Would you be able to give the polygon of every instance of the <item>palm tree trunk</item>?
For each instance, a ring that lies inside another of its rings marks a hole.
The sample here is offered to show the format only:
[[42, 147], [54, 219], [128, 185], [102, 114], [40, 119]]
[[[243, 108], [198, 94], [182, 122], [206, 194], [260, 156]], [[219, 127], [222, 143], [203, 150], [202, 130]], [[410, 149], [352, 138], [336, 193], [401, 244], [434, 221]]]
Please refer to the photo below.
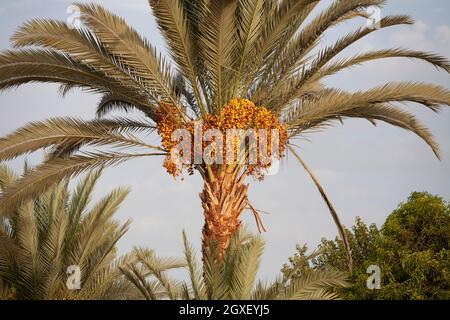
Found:
[[203, 230], [202, 246], [204, 258], [207, 251], [208, 245], [214, 240], [217, 245], [219, 259], [223, 258], [229, 244], [230, 240], [241, 224], [240, 216], [248, 205], [247, 194], [248, 185], [244, 185], [245, 174], [239, 172], [238, 168], [234, 166], [219, 167], [214, 173], [212, 177], [208, 176], [204, 181], [204, 189], [200, 196], [204, 212], [205, 224]]

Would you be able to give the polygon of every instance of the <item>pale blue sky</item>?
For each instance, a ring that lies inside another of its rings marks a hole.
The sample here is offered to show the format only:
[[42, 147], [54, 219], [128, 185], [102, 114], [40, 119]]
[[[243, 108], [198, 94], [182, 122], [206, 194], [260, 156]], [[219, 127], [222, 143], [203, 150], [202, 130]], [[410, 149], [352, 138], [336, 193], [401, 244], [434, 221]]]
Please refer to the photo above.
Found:
[[[327, 190], [345, 224], [350, 227], [356, 216], [360, 216], [367, 222], [381, 224], [389, 213], [411, 192], [424, 190], [450, 198], [450, 110], [445, 110], [437, 115], [415, 105], [408, 105], [433, 131], [442, 148], [443, 158], [440, 163], [426, 145], [412, 134], [381, 124], [376, 129], [364, 121], [351, 120], [323, 132], [311, 135], [310, 140], [301, 143], [304, 158], [316, 173]], [[119, 185], [130, 186], [133, 190], [118, 215], [121, 220], [134, 219], [131, 229], [119, 244], [122, 253], [135, 245], [148, 246], [165, 255], [181, 255], [181, 232], [184, 227], [198, 249], [203, 220], [198, 194], [201, 190], [201, 181], [197, 176], [176, 182], [166, 174], [159, 159], [133, 161], [106, 171], [97, 191], [98, 196]], [[313, 247], [324, 237], [335, 237], [336, 229], [322, 200], [308, 177], [293, 159], [287, 159], [278, 175], [269, 177], [262, 183], [251, 182], [250, 197], [255, 207], [271, 213], [262, 217], [268, 230], [264, 236], [267, 243], [260, 276], [267, 279], [272, 278], [295, 248], [295, 243], [306, 243]], [[390, 0], [381, 14], [411, 14], [417, 22], [415, 26], [397, 27], [383, 30], [347, 50], [348, 55], [374, 48], [401, 47], [433, 51], [450, 58], [450, 27], [447, 18], [450, 12], [450, 3], [446, 0]], [[76, 116], [88, 119], [92, 118], [98, 97], [75, 91], [64, 99], [58, 97], [56, 85], [28, 85], [17, 90], [0, 93], [0, 136], [4, 135], [29, 122], [57, 116]], [[425, 81], [450, 87], [449, 75], [422, 63], [389, 59], [356, 68], [329, 79], [328, 85], [353, 90], [375, 86], [389, 80], [412, 80]], [[9, 48], [8, 38], [21, 23], [30, 18], [47, 18], [68, 19], [67, 8], [72, 1], [60, 0], [2, 0], [0, 4], [0, 49]], [[96, 0], [125, 18], [163, 52], [164, 44], [154, 25], [146, 0]], [[324, 41], [330, 41], [349, 30], [355, 25], [348, 23], [325, 35]], [[243, 217], [255, 230], [252, 216], [247, 212]], [[12, 163], [19, 168], [20, 160]], [[331, 1], [325, 0], [319, 9]]]

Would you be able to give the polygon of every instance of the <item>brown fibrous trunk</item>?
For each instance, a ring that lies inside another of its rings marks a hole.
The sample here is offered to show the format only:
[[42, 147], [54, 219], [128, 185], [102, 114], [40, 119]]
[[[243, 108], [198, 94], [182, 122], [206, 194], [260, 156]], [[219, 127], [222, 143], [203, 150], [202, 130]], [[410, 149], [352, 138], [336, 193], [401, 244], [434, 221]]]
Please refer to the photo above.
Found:
[[211, 241], [215, 242], [217, 246], [217, 253], [219, 259], [223, 258], [232, 237], [238, 229], [241, 223], [241, 215], [248, 205], [247, 191], [249, 186], [244, 183], [246, 175], [237, 171], [235, 166], [228, 166], [215, 173], [213, 179], [207, 178], [204, 181], [204, 189], [200, 196], [204, 212], [205, 224], [203, 230], [202, 244], [204, 257]]

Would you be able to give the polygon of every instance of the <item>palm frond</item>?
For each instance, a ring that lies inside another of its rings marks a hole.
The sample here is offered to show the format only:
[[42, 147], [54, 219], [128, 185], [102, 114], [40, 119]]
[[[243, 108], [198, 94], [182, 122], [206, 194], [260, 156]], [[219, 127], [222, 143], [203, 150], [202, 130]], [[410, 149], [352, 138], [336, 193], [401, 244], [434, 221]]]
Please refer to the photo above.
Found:
[[278, 4], [271, 2], [266, 2], [264, 7], [265, 9], [263, 29], [260, 37], [255, 45], [255, 49], [258, 49], [256, 61], [258, 65], [257, 69], [264, 69], [265, 73], [269, 72], [280, 52], [284, 49], [286, 45], [298, 31], [301, 26], [304, 22], [306, 18], [317, 5], [320, 2], [317, 0], [286, 0]]
[[235, 17], [237, 5], [237, 0], [210, 0], [207, 9], [207, 14], [203, 23], [200, 27], [200, 32], [199, 41], [201, 45], [201, 50], [200, 54], [204, 62], [208, 75], [207, 79], [208, 81], [207, 85], [214, 93], [215, 100], [210, 112], [214, 113], [222, 107], [231, 97], [231, 90], [229, 87], [229, 81], [235, 72], [233, 60], [236, 41], [236, 34]]
[[217, 300], [226, 299], [228, 293], [227, 290], [227, 284], [228, 278], [224, 276], [225, 272], [224, 265], [223, 261], [218, 260], [218, 248], [216, 242], [211, 242], [207, 248], [204, 248], [205, 252], [203, 262], [203, 276], [205, 283], [206, 290], [208, 299], [213, 300]]
[[185, 261], [175, 258], [162, 258], [157, 256], [153, 250], [138, 247], [133, 249], [132, 255], [133, 257], [133, 262], [124, 267], [121, 267], [121, 271], [130, 282], [140, 291], [144, 298], [148, 300], [167, 299], [178, 299], [182, 290], [182, 284], [178, 281], [176, 281], [167, 275], [167, 271], [186, 267]]
[[195, 44], [190, 23], [188, 17], [183, 6], [182, 0], [168, 0], [154, 1], [150, 0], [151, 7], [155, 16], [160, 30], [164, 35], [168, 43], [172, 57], [187, 78], [196, 98], [197, 104], [205, 115], [206, 110], [198, 83], [204, 80], [198, 76], [198, 68], [196, 62], [196, 57], [198, 49]]
[[149, 300], [157, 300], [159, 297], [156, 292], [158, 291], [157, 283], [148, 281], [147, 280], [143, 270], [142, 266], [138, 267], [135, 263], [130, 263], [123, 267], [120, 267], [120, 270], [126, 279], [140, 292], [144, 299]]
[[102, 97], [97, 106], [96, 113], [97, 118], [101, 118], [113, 111], [121, 111], [127, 113], [133, 110], [138, 110], [151, 119], [155, 119], [155, 113], [153, 108], [149, 108], [147, 105], [139, 104], [136, 102], [134, 102], [130, 99], [125, 98], [119, 94], [115, 93], [105, 93]]
[[4, 164], [0, 164], [0, 192], [2, 192], [8, 188], [17, 181], [18, 177], [18, 175], [8, 166]]
[[237, 62], [238, 68], [235, 76], [234, 77], [235, 81], [232, 96], [236, 96], [237, 92], [241, 92], [240, 96], [246, 96], [240, 91], [236, 91], [239, 89], [241, 78], [243, 75], [244, 67], [250, 58], [252, 60], [251, 53], [255, 43], [259, 38], [263, 28], [264, 2], [263, 0], [243, 0], [238, 3], [237, 13], [238, 17], [237, 21], [238, 23], [237, 29], [239, 45], [237, 51]]
[[[298, 106], [285, 113], [286, 118], [286, 122], [293, 130], [293, 135], [315, 128], [319, 127], [324, 124], [322, 120], [339, 119], [347, 113], [350, 116], [355, 117], [359, 108], [363, 111], [378, 106], [377, 112], [381, 109], [380, 104], [396, 102], [413, 102], [422, 104], [434, 111], [438, 111], [442, 105], [450, 105], [450, 91], [439, 86], [427, 84], [415, 83], [405, 82], [407, 83], [391, 83], [365, 91], [360, 91], [352, 94], [343, 92], [340, 90], [326, 90], [320, 95], [313, 99], [305, 100]], [[384, 111], [391, 114], [391, 124], [400, 124], [404, 128], [411, 130], [424, 139], [427, 144], [432, 148], [437, 157], [439, 157], [439, 150], [437, 145], [427, 130], [410, 115], [405, 113], [401, 114], [391, 106]], [[389, 117], [384, 116], [382, 120], [387, 120]], [[372, 119], [369, 115], [369, 120]]]
[[164, 288], [166, 294], [169, 299], [177, 299], [180, 290], [181, 284], [168, 277], [166, 273], [169, 270], [183, 268], [186, 266], [185, 261], [175, 258], [165, 258], [157, 257], [154, 251], [143, 248], [136, 248], [132, 251], [138, 262], [142, 264], [146, 271], [146, 275], [153, 277], [157, 280], [162, 288]]
[[0, 207], [7, 211], [19, 205], [36, 196], [42, 192], [63, 179], [72, 177], [96, 168], [105, 167], [113, 165], [117, 165], [131, 159], [157, 155], [165, 155], [165, 153], [151, 153], [137, 154], [115, 153], [87, 153], [84, 155], [73, 156], [66, 159], [57, 158], [48, 160], [23, 177], [13, 186], [1, 194], [0, 201]]
[[318, 5], [319, 1], [315, 0], [287, 0], [281, 2], [280, 6], [269, 9], [263, 29], [262, 34], [254, 50], [257, 52], [254, 60], [255, 64], [251, 66], [257, 70], [257, 73], [252, 73], [249, 79], [260, 78], [260, 82], [257, 90], [253, 94], [254, 99], [259, 100], [259, 96], [264, 90], [263, 88], [269, 83], [271, 76], [273, 76], [276, 65], [279, 65], [279, 58], [286, 49], [294, 36], [298, 33], [299, 29], [305, 22], [305, 21], [314, 8]]
[[320, 80], [325, 77], [335, 74], [341, 71], [370, 61], [388, 58], [405, 58], [422, 60], [436, 67], [444, 70], [450, 73], [450, 62], [445, 58], [435, 54], [399, 48], [395, 48], [393, 49], [377, 50], [364, 53], [348, 58], [344, 58], [330, 64], [323, 68], [310, 78], [307, 82], [312, 82]]
[[[284, 80], [288, 79], [293, 75], [299, 73], [299, 68], [305, 70], [301, 70], [299, 75], [295, 79], [296, 83], [278, 103], [278, 107], [288, 104], [291, 100], [298, 95], [298, 91], [302, 88], [306, 81], [313, 77], [320, 69], [332, 59], [348, 47], [364, 37], [374, 32], [380, 30], [366, 26], [365, 27], [361, 27], [338, 40], [332, 45], [321, 50], [317, 53], [315, 58], [305, 67], [305, 61], [300, 60], [300, 63], [293, 61], [287, 68], [282, 68], [281, 77], [274, 79], [277, 83], [273, 86], [271, 91], [264, 96], [270, 97], [266, 102], [269, 106], [273, 100], [272, 96], [278, 96], [275, 94], [284, 83]], [[380, 22], [380, 28], [385, 28], [399, 25], [412, 24], [412, 20], [407, 16], [389, 16], [383, 18]], [[273, 108], [277, 109], [277, 105]], [[280, 61], [284, 64], [283, 60]]]
[[75, 87], [80, 87], [88, 91], [99, 93], [106, 93], [112, 91], [130, 101], [143, 104], [147, 101], [141, 96], [134, 95], [130, 97], [130, 89], [114, 79], [106, 77], [104, 74], [81, 64], [67, 56], [56, 51], [29, 49], [23, 49], [25, 50], [5, 51], [0, 54], [0, 89], [5, 89], [32, 82], [47, 82], [63, 84]]
[[333, 220], [337, 228], [340, 237], [343, 242], [347, 257], [349, 270], [351, 273], [353, 264], [352, 259], [351, 250], [349, 242], [345, 232], [345, 228], [341, 222], [339, 216], [324, 189], [317, 178], [308, 166], [304, 161], [293, 148], [292, 146], [288, 146], [289, 151], [291, 151], [295, 157], [309, 175], [320, 193], [327, 206], [329, 210]]
[[202, 276], [202, 273], [199, 268], [194, 250], [192, 246], [188, 241], [186, 233], [183, 231], [183, 237], [184, 251], [186, 263], [186, 267], [187, 267], [190, 279], [190, 286], [193, 296], [195, 300], [205, 300], [206, 296], [205, 287]]
[[[307, 55], [316, 45], [325, 31], [339, 23], [343, 22], [342, 18], [351, 12], [359, 11], [370, 6], [379, 5], [385, 0], [350, 0], [345, 2], [339, 1], [335, 1], [326, 9], [319, 14], [306, 26], [294, 34], [294, 38], [286, 44], [274, 59], [280, 63], [271, 63], [269, 69], [265, 73], [266, 78], [272, 78], [271, 83], [276, 83], [278, 77], [274, 77], [274, 74], [285, 77], [295, 70], [301, 65]], [[261, 82], [262, 89], [267, 84], [267, 80]]]
[[352, 118], [360, 118], [367, 119], [375, 124], [376, 119], [392, 125], [412, 132], [425, 141], [431, 148], [438, 159], [442, 158], [439, 145], [427, 127], [412, 114], [392, 105], [375, 105], [373, 106], [360, 108], [357, 110], [343, 112], [340, 117], [343, 118], [347, 117]]
[[231, 277], [229, 286], [230, 294], [230, 298], [234, 300], [247, 300], [251, 298], [252, 293], [258, 269], [259, 269], [260, 261], [263, 251], [264, 243], [261, 237], [254, 237], [253, 239], [243, 244], [239, 251], [239, 255], [234, 264], [234, 270]]
[[128, 88], [128, 92], [125, 96], [131, 99], [136, 96], [141, 97], [144, 104], [150, 99], [155, 99], [155, 95], [146, 88], [144, 82], [142, 81], [121, 64], [115, 56], [111, 54], [93, 33], [85, 29], [78, 29], [70, 28], [65, 22], [52, 20], [32, 20], [20, 27], [11, 38], [14, 47], [19, 48], [30, 46], [38, 46], [62, 53], [78, 63], [79, 67], [84, 66], [99, 73], [105, 77], [119, 82], [126, 88]]
[[174, 92], [173, 81], [169, 65], [164, 58], [158, 56], [155, 48], [145, 40], [132, 28], [126, 24], [125, 20], [111, 13], [101, 6], [94, 4], [83, 4], [79, 3], [75, 5], [81, 10], [81, 19], [96, 36], [110, 54], [114, 55], [121, 65], [129, 69], [133, 70], [133, 75], [143, 81], [150, 92], [154, 93], [158, 100], [167, 100], [176, 106], [177, 102]]
[[79, 147], [82, 145], [99, 146], [106, 145], [115, 146], [120, 148], [131, 147], [147, 148], [160, 150], [158, 147], [150, 146], [129, 133], [134, 130], [143, 130], [148, 125], [135, 122], [125, 121], [121, 122], [113, 121], [96, 120], [87, 122], [79, 119], [63, 118], [56, 118], [41, 122], [31, 123], [0, 140], [0, 160], [9, 160], [17, 157], [21, 155], [51, 146], [56, 146], [54, 153], [60, 155], [68, 148]]
[[[100, 299], [108, 297], [118, 298], [135, 296], [133, 290], [121, 277], [117, 267], [128, 257], [115, 260], [115, 245], [126, 229], [128, 224], [123, 225], [111, 219], [128, 193], [125, 189], [117, 189], [90, 209], [85, 206], [87, 197], [99, 176], [99, 172], [94, 172], [81, 181], [72, 197], [67, 182], [60, 183], [50, 190], [43, 192], [23, 205], [10, 210], [7, 219], [0, 220], [0, 279], [15, 290], [16, 299]], [[66, 283], [67, 277], [66, 270], [69, 265], [78, 265], [82, 271], [81, 291], [68, 290]], [[78, 199], [84, 204], [72, 205]], [[128, 290], [118, 294], [116, 289]], [[87, 191], [82, 190], [85, 186]]]
[[339, 271], [329, 270], [314, 270], [303, 274], [302, 277], [292, 279], [291, 283], [285, 289], [279, 297], [280, 299], [287, 300], [333, 300], [338, 298], [338, 295], [332, 291], [330, 291], [330, 287], [349, 287], [350, 285], [347, 279], [349, 277], [344, 273]]

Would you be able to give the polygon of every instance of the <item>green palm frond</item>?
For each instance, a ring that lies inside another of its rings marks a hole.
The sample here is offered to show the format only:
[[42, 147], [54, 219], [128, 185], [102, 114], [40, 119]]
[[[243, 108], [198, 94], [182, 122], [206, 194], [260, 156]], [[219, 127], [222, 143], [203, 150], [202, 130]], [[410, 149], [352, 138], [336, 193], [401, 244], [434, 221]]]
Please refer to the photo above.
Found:
[[[75, 186], [75, 192], [70, 191], [66, 182], [58, 184], [51, 190], [42, 193], [21, 206], [12, 208], [5, 219], [0, 219], [0, 279], [10, 290], [14, 290], [14, 299], [120, 299], [137, 297], [136, 290], [126, 282], [118, 268], [130, 259], [126, 256], [116, 259], [115, 245], [127, 229], [129, 223], [121, 224], [113, 220], [113, 216], [129, 192], [124, 189], [117, 189], [91, 208], [86, 207], [100, 174], [99, 172], [91, 172]], [[79, 266], [82, 272], [81, 290], [69, 290], [66, 284], [67, 277], [66, 272], [67, 268], [73, 265]], [[17, 177], [12, 186], [19, 181]], [[6, 172], [13, 172], [9, 168]], [[7, 169], [2, 168], [1, 173]]]
[[154, 251], [149, 250], [144, 248], [135, 248], [133, 253], [137, 260], [145, 269], [147, 273], [146, 276], [154, 277], [165, 290], [169, 299], [176, 299], [178, 293], [180, 289], [181, 284], [168, 277], [165, 273], [169, 270], [184, 268], [186, 265], [184, 261], [180, 259], [174, 258], [165, 258], [157, 257]]
[[[195, 254], [183, 231], [183, 237], [185, 256], [186, 261], [182, 264], [177, 262], [173, 263], [156, 263], [156, 261], [173, 261], [155, 257], [154, 251], [146, 249], [135, 250], [136, 261], [121, 270], [128, 280], [139, 291], [144, 299], [154, 300], [159, 299], [227, 300], [248, 300], [252, 299], [263, 300], [286, 299], [338, 299], [335, 289], [348, 286], [347, 275], [341, 272], [332, 270], [319, 270], [302, 273], [289, 281], [280, 277], [266, 286], [261, 283], [255, 284], [257, 271], [258, 271], [264, 244], [260, 236], [254, 236], [242, 225], [234, 235], [228, 248], [224, 259], [218, 260], [216, 246], [213, 242], [206, 248], [207, 252], [203, 257], [203, 267], [200, 271], [195, 259]], [[180, 283], [168, 277], [166, 272], [172, 268], [185, 267], [190, 279], [188, 283]]]
[[[227, 297], [227, 283], [230, 279], [224, 276], [225, 272], [225, 266], [223, 261], [218, 260], [218, 248], [216, 242], [211, 242], [206, 249], [206, 253], [204, 254], [203, 265], [203, 279], [205, 284], [206, 292], [207, 299], [214, 300], [225, 300]], [[224, 258], [227, 259], [228, 257]]]
[[144, 299], [149, 300], [170, 299], [174, 300], [179, 298], [182, 290], [182, 286], [181, 282], [175, 280], [167, 275], [168, 271], [185, 267], [186, 265], [185, 261], [177, 258], [162, 258], [157, 256], [154, 251], [144, 248], [135, 248], [132, 253], [133, 260], [126, 265], [120, 268], [126, 279], [140, 291]]
[[256, 278], [257, 272], [259, 268], [260, 262], [264, 247], [264, 243], [261, 237], [255, 237], [244, 244], [240, 244], [242, 247], [238, 249], [239, 254], [233, 264], [233, 270], [231, 274], [231, 278], [229, 284], [229, 292], [231, 300], [246, 300], [250, 299]]
[[131, 255], [125, 255], [116, 259], [105, 267], [93, 277], [89, 285], [85, 290], [86, 294], [92, 299], [99, 300], [132, 300], [138, 298], [138, 294], [134, 286], [133, 286], [126, 280], [121, 271], [121, 268], [132, 261]]
[[[190, 280], [190, 285], [193, 297], [193, 299], [198, 300], [205, 300], [206, 298], [205, 286], [203, 280], [203, 276], [198, 264], [195, 252], [192, 246], [188, 241], [186, 233], [183, 231], [183, 237], [184, 251], [186, 263], [186, 267], [188, 271]], [[188, 289], [188, 294], [187, 299], [191, 296]]]
[[333, 300], [338, 298], [337, 294], [329, 290], [330, 288], [337, 287], [347, 287], [350, 285], [345, 274], [339, 271], [327, 270], [313, 270], [305, 273], [300, 277], [291, 280], [290, 284], [284, 289], [279, 298], [285, 300]]

